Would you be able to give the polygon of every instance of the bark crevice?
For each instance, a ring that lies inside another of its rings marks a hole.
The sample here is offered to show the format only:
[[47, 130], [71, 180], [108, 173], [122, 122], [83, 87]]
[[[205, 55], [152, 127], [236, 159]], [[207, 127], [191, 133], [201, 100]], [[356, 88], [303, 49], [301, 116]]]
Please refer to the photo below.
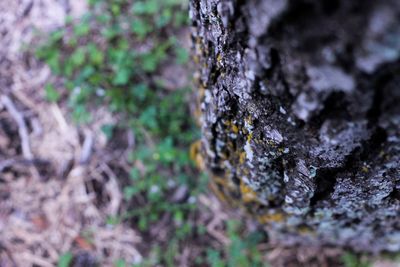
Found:
[[400, 121], [400, 2], [393, 0], [374, 1], [260, 0], [241, 1], [231, 0], [192, 0], [191, 7], [196, 55], [199, 60], [199, 94], [201, 101], [203, 154], [220, 195], [229, 201], [243, 206], [268, 228], [274, 242], [285, 244], [307, 244], [348, 246], [362, 251], [400, 251], [400, 223], [394, 219], [400, 217]]

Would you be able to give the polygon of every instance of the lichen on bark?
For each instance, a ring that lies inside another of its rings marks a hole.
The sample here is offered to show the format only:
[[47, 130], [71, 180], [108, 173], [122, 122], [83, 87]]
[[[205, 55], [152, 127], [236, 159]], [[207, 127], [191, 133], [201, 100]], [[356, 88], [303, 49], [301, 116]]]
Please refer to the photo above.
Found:
[[393, 0], [378, 1], [310, 0], [192, 0], [190, 10], [193, 25], [194, 59], [199, 67], [198, 78], [201, 115], [203, 154], [217, 194], [230, 203], [244, 207], [265, 224], [272, 241], [287, 245], [302, 244], [346, 246], [359, 251], [400, 251], [400, 16], [400, 2]]

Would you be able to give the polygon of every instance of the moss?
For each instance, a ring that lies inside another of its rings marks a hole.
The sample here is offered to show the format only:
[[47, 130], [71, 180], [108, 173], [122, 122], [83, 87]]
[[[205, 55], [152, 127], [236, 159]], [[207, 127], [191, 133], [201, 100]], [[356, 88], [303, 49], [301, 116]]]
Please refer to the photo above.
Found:
[[239, 128], [234, 124], [232, 124], [231, 128], [232, 132], [236, 134], [239, 133]]
[[241, 180], [240, 185], [240, 189], [242, 200], [245, 203], [253, 202], [257, 201], [258, 198], [256, 192], [255, 192]]
[[308, 226], [302, 225], [304, 226], [300, 226], [297, 230], [298, 233], [302, 235], [314, 235], [316, 234], [314, 230]]
[[241, 151], [239, 158], [239, 162], [241, 165], [245, 163], [246, 156], [246, 152], [244, 150], [242, 153]]
[[223, 60], [222, 54], [219, 53], [217, 56], [217, 61], [220, 65], [222, 61], [222, 58]]
[[258, 221], [262, 224], [267, 224], [273, 222], [277, 223], [278, 222], [283, 222], [286, 216], [282, 213], [278, 212], [277, 213], [267, 214], [257, 216]]
[[203, 155], [201, 151], [201, 140], [199, 140], [191, 144], [189, 154], [190, 152], [190, 158], [195, 162], [196, 166], [199, 170], [205, 170], [205, 163]]

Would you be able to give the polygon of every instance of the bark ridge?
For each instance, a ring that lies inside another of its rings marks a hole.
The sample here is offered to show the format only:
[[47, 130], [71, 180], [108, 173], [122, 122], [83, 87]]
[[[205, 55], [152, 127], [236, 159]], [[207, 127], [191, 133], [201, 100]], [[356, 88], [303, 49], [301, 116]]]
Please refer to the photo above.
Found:
[[198, 78], [201, 115], [203, 153], [218, 195], [228, 201], [245, 207], [267, 227], [272, 240], [286, 245], [305, 244], [346, 246], [361, 251], [400, 251], [400, 5], [400, 1], [282, 0], [192, 0], [190, 12], [192, 21], [195, 52], [194, 60], [199, 66]]

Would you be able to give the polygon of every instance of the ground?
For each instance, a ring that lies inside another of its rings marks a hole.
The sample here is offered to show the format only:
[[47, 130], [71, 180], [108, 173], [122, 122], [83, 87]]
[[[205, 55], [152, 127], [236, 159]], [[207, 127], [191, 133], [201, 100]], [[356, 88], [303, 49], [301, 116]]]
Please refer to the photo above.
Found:
[[[63, 25], [67, 14], [77, 18], [84, 13], [87, 7], [83, 4], [68, 5], [68, 1], [20, 1], [4, 2], [0, 2], [0, 30], [2, 37], [0, 43], [0, 188], [0, 266], [54, 266], [68, 261], [70, 255], [74, 255], [73, 266], [94, 266], [95, 262], [103, 266], [113, 266], [123, 261], [130, 263], [140, 263], [149, 254], [151, 242], [127, 221], [116, 225], [109, 223], [108, 220], [127, 210], [127, 202], [123, 200], [123, 189], [120, 178], [122, 172], [129, 173], [131, 167], [127, 161], [132, 144], [130, 132], [122, 132], [117, 140], [109, 140], [100, 128], [117, 120], [105, 107], [95, 109], [93, 123], [78, 126], [71, 120], [71, 111], [66, 103], [47, 102], [44, 87], [48, 81], [56, 79], [48, 66], [38, 61], [27, 49], [36, 43], [37, 31], [49, 32]], [[200, 218], [192, 219], [200, 221], [205, 227], [211, 242], [221, 246], [230, 242], [223, 231], [223, 223], [228, 217], [219, 204], [211, 195], [199, 195], [199, 205], [206, 206]], [[195, 245], [186, 247], [177, 258], [177, 263], [181, 266], [187, 266], [196, 249]], [[153, 231], [158, 237], [161, 244], [167, 236], [169, 219], [165, 218]], [[174, 87], [174, 79], [170, 83]]]
[[[140, 209], [124, 198], [124, 188], [133, 164], [129, 158], [135, 144], [132, 132], [123, 129], [110, 140], [102, 126], [116, 123], [120, 118], [103, 106], [93, 108], [91, 123], [77, 125], [72, 119], [71, 110], [66, 101], [48, 101], [49, 96], [44, 89], [49, 81], [58, 81], [48, 66], [34, 57], [30, 49], [38, 40], [37, 30], [49, 32], [63, 25], [67, 14], [77, 18], [86, 12], [87, 6], [78, 1], [53, 1], [16, 0], [0, 2], [0, 221], [0, 266], [96, 266], [125, 266], [142, 263], [152, 258], [157, 244], [168, 253], [170, 237], [176, 232], [173, 218], [167, 213], [148, 230], [143, 232], [135, 220], [113, 221], [126, 212]], [[209, 258], [200, 264], [216, 266], [235, 265], [229, 259], [238, 259], [247, 264], [253, 259], [240, 258], [235, 249], [239, 245], [239, 254], [244, 251], [254, 258], [260, 256], [259, 265], [265, 265], [268, 261], [273, 266], [331, 266], [340, 264], [340, 249], [331, 248], [321, 251], [311, 248], [292, 248], [272, 247], [266, 243], [264, 236], [255, 246], [257, 253], [250, 253], [247, 247], [242, 248], [247, 233], [259, 233], [259, 226], [253, 220], [247, 220], [218, 201], [211, 193], [201, 192], [196, 197], [196, 209], [190, 212], [185, 221], [204, 231], [199, 234], [192, 234], [179, 244], [179, 249], [172, 257], [172, 265], [164, 259], [149, 266], [192, 266], [197, 258]], [[185, 76], [186, 68], [172, 69], [165, 68], [162, 72], [167, 85], [172, 90], [183, 81], [175, 76]], [[177, 202], [189, 199], [186, 195], [187, 188], [180, 186], [173, 190], [173, 197]], [[238, 230], [234, 222], [240, 221], [244, 230]], [[220, 254], [225, 256], [226, 263], [220, 261]], [[141, 202], [132, 202], [137, 206]]]

